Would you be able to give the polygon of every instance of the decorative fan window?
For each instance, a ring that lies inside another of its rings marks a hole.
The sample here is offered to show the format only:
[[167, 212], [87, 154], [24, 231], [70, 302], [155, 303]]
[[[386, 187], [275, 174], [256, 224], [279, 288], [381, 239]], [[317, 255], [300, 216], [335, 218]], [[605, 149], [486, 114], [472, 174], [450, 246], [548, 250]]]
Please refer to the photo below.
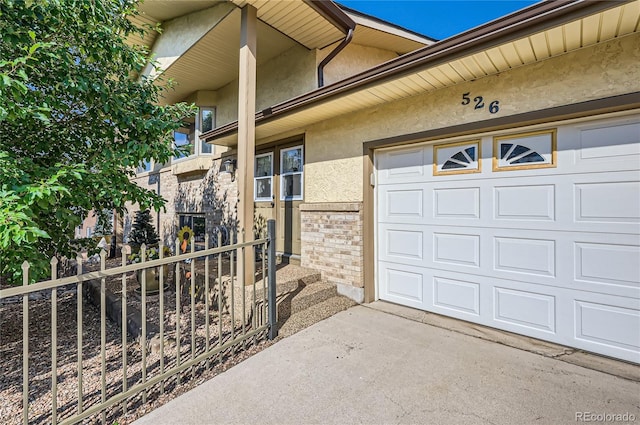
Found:
[[434, 175], [476, 173], [481, 171], [480, 162], [480, 140], [469, 141], [446, 144], [438, 145], [434, 146]]
[[493, 170], [497, 171], [555, 167], [556, 165], [556, 129], [506, 136], [494, 137], [494, 149]]

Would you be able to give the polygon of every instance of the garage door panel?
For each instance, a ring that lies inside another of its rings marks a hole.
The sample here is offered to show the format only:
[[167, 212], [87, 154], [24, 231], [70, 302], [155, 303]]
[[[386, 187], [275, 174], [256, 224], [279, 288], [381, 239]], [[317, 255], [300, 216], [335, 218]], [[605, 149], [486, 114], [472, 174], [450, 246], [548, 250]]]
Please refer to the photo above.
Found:
[[528, 221], [532, 220], [541, 221], [555, 221], [555, 185], [551, 184], [539, 185], [526, 185], [494, 186], [494, 218], [497, 220], [507, 220]]
[[574, 318], [572, 331], [575, 342], [571, 345], [579, 348], [640, 363], [640, 300], [585, 292], [577, 294], [572, 302], [572, 311]]
[[640, 221], [640, 182], [624, 179], [625, 176], [619, 176], [619, 180], [615, 181], [587, 183], [574, 183], [575, 197], [575, 221], [580, 222], [609, 223], [632, 223], [637, 230], [637, 225]]
[[384, 223], [418, 224], [426, 222], [425, 214], [430, 213], [426, 203], [425, 188], [424, 184], [414, 184], [405, 184], [400, 187], [392, 186], [387, 186], [381, 187], [378, 193], [377, 212], [377, 217], [379, 222]]
[[384, 299], [424, 310], [424, 306], [429, 304], [430, 301], [425, 299], [425, 295], [429, 294], [425, 289], [426, 278], [424, 269], [410, 266], [403, 266], [399, 268], [397, 264], [380, 262], [378, 270], [379, 280], [379, 288], [380, 296]]
[[427, 257], [431, 255], [429, 245], [431, 236], [428, 227], [423, 225], [401, 224], [381, 224], [379, 228], [378, 245], [378, 260], [405, 265], [420, 267], [429, 267], [431, 260]]
[[583, 301], [575, 301], [575, 308], [576, 338], [587, 342], [616, 347], [629, 350], [640, 350], [640, 322], [638, 319], [639, 311], [637, 310], [596, 303], [591, 303]]
[[469, 315], [479, 317], [480, 313], [480, 284], [472, 281], [433, 276], [433, 303], [434, 307], [455, 311], [464, 315]]
[[435, 219], [446, 218], [478, 219], [480, 217], [479, 213], [480, 209], [480, 187], [466, 187], [464, 188], [437, 188], [433, 190], [433, 215]]
[[380, 224], [378, 228], [378, 260], [404, 265], [475, 274], [503, 279], [515, 279], [542, 285], [631, 297], [640, 299], [640, 249], [637, 236], [632, 235], [614, 235], [594, 233], [555, 232], [531, 230], [519, 230], [520, 237], [514, 238], [511, 232], [501, 229], [474, 227], [417, 225], [407, 224]]
[[494, 304], [493, 312], [495, 321], [502, 322], [518, 327], [550, 333], [555, 333], [556, 321], [556, 300], [555, 296], [543, 293], [509, 289], [501, 287], [494, 287]]
[[440, 232], [433, 232], [433, 262], [447, 265], [458, 266], [465, 266], [475, 268], [480, 268], [480, 235], [476, 234], [468, 234]]
[[424, 265], [424, 239], [422, 231], [413, 229], [409, 230], [393, 229], [387, 229], [385, 233], [386, 237], [383, 240], [385, 244], [383, 249], [386, 255], [399, 259], [406, 259], [410, 261], [417, 261], [419, 265]]
[[590, 125], [578, 127], [580, 143], [579, 149], [575, 151], [578, 159], [577, 163], [584, 162], [588, 165], [594, 161], [602, 163], [603, 160], [613, 160], [629, 162], [640, 160], [640, 122], [633, 120], [624, 120], [616, 123], [612, 122], [602, 125]]
[[[393, 302], [525, 335], [633, 361], [639, 362], [640, 358], [634, 347], [637, 342], [634, 335], [640, 324], [640, 300], [578, 291], [566, 288], [555, 288], [513, 280], [492, 278], [443, 270], [424, 269], [408, 266], [399, 267], [395, 264], [381, 263], [379, 272], [380, 298]], [[614, 332], [613, 325], [621, 329]]]
[[612, 285], [617, 285], [640, 289], [640, 246], [615, 244], [576, 242], [575, 247], [575, 280], [603, 284], [610, 290]]
[[[475, 137], [482, 142], [481, 172], [464, 174], [433, 172], [433, 145], [413, 146], [384, 153], [376, 163], [386, 165], [376, 189], [377, 278], [379, 298], [468, 321], [640, 363], [640, 114], [632, 117], [595, 121], [578, 125], [549, 125], [548, 130], [557, 129], [557, 157], [552, 167], [493, 170], [491, 166], [494, 135]], [[497, 134], [501, 140], [515, 140], [528, 132], [520, 129], [509, 134]], [[447, 146], [458, 147], [462, 142], [435, 142], [445, 154]], [[547, 139], [540, 143], [528, 139], [537, 150], [551, 146]], [[425, 160], [422, 168], [415, 158]], [[533, 134], [553, 134], [545, 130]]]
[[387, 184], [391, 184], [399, 181], [403, 183], [416, 182], [424, 181], [427, 174], [431, 172], [426, 165], [431, 163], [432, 157], [431, 150], [424, 147], [415, 147], [410, 149], [406, 149], [399, 151], [392, 151], [382, 154], [377, 157], [378, 177], [378, 183], [382, 185]]
[[494, 237], [494, 270], [518, 273], [527, 275], [527, 277], [538, 276], [546, 276], [555, 277], [555, 261], [556, 255], [555, 240], [551, 240], [528, 238]]
[[522, 184], [511, 184], [511, 179], [499, 180], [489, 179], [478, 182], [474, 188], [464, 181], [462, 185], [449, 184], [444, 188], [441, 184], [417, 183], [398, 186], [384, 186], [379, 189], [377, 215], [380, 223], [401, 223], [474, 226], [482, 222], [483, 226], [496, 228], [544, 230], [583, 232], [624, 233], [640, 234], [640, 173], [623, 172], [597, 176], [581, 175], [564, 176], [562, 184], [545, 184], [551, 179], [539, 179], [537, 184], [532, 184], [536, 178], [522, 179]]

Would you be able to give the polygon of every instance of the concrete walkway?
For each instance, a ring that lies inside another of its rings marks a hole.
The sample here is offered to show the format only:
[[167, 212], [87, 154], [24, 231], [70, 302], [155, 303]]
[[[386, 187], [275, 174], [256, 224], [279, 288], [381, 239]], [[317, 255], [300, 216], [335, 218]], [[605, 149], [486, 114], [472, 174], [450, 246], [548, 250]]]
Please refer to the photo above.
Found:
[[[640, 422], [640, 383], [475, 337], [410, 320], [362, 306], [356, 306], [281, 341], [140, 419], [135, 424], [358, 424], [567, 424], [581, 422], [579, 415], [593, 422], [600, 415], [620, 415], [618, 423]], [[612, 423], [612, 416], [602, 416], [600, 422]]]

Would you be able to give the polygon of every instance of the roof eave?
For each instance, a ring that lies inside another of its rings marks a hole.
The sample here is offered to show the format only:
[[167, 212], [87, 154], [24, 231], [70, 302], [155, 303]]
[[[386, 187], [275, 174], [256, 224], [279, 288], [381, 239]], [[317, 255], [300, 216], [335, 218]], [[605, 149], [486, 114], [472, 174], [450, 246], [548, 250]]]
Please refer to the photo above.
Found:
[[337, 5], [333, 1], [321, 0], [304, 0], [306, 3], [338, 28], [346, 35], [349, 30], [355, 29], [356, 23]]
[[[612, 1], [571, 0], [565, 1], [541, 2], [503, 17], [392, 60], [345, 79], [257, 112], [255, 116], [256, 125], [275, 119], [337, 96], [341, 95], [411, 73], [415, 69], [451, 60], [461, 55], [492, 47], [502, 42], [515, 39], [534, 28], [540, 30], [563, 23], [570, 19], [575, 19], [629, 2], [627, 1]], [[237, 132], [237, 120], [200, 135], [202, 140], [214, 143], [216, 139], [231, 135]]]

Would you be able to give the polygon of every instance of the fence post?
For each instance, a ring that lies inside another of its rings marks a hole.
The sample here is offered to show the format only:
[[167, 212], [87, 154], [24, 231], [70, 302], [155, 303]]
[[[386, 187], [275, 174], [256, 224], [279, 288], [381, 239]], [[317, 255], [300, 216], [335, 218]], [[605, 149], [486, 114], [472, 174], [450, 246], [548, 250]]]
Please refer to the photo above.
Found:
[[276, 311], [276, 221], [270, 218], [267, 222], [268, 252], [268, 296], [269, 340], [272, 340], [276, 338], [278, 334]]

